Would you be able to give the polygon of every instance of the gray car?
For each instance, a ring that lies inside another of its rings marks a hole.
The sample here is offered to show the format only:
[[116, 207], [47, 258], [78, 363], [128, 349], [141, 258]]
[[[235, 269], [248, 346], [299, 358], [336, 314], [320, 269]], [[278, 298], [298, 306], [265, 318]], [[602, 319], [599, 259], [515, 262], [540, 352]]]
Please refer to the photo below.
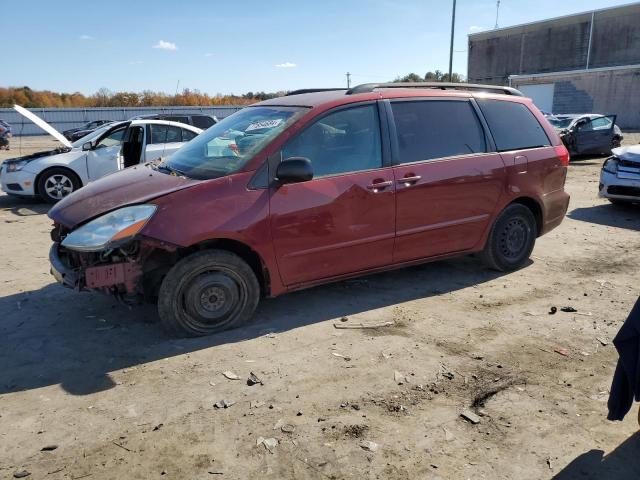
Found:
[[616, 115], [586, 114], [569, 114], [565, 115], [548, 115], [546, 118], [557, 131], [571, 155], [598, 154], [610, 155], [612, 150], [620, 146], [623, 138], [622, 132], [616, 124]]

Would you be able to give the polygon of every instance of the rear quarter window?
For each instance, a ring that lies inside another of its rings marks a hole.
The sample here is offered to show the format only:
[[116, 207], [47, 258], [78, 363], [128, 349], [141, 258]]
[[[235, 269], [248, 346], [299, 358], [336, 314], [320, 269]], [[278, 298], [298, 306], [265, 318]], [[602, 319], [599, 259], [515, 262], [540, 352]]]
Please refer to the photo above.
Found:
[[487, 122], [496, 144], [497, 151], [506, 151], [542, 147], [551, 145], [546, 133], [532, 112], [524, 104], [507, 101], [478, 99], [477, 102]]

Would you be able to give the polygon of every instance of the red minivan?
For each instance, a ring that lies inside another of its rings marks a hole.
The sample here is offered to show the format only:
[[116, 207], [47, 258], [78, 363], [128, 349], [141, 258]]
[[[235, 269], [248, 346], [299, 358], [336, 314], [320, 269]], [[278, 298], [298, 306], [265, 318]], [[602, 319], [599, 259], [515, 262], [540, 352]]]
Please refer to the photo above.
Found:
[[537, 237], [559, 225], [566, 212], [570, 196], [564, 191], [569, 155], [556, 133], [531, 101], [511, 88], [460, 84], [367, 84], [350, 89], [304, 90], [249, 106], [217, 123], [166, 159], [132, 167], [95, 181], [56, 204], [48, 215], [55, 221], [50, 259], [53, 274], [59, 282], [74, 289], [111, 293], [128, 302], [144, 300], [157, 301], [161, 323], [172, 333], [184, 336], [205, 335], [243, 323], [251, 317], [261, 296], [273, 296], [318, 284], [452, 256], [476, 253], [492, 268], [507, 272], [525, 265]]

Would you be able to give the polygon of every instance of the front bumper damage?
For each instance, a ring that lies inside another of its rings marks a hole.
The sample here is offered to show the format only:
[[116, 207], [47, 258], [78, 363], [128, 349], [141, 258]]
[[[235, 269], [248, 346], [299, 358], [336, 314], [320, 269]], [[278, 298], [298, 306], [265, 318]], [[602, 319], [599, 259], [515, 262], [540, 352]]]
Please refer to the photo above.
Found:
[[602, 170], [601, 173], [599, 187], [599, 197], [616, 200], [634, 202], [640, 202], [640, 163], [620, 162], [618, 173], [612, 173]]
[[51, 247], [49, 257], [51, 268], [51, 273], [58, 282], [64, 286], [79, 291], [97, 291], [119, 295], [131, 295], [142, 292], [138, 286], [143, 273], [141, 265], [131, 260], [121, 262], [89, 265], [92, 254], [82, 254], [66, 250], [56, 242]]

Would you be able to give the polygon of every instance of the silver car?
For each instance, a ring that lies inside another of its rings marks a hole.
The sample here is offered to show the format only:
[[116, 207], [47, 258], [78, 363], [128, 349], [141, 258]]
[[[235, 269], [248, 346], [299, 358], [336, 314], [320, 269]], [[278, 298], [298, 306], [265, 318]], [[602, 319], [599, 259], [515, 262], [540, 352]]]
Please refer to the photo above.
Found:
[[607, 199], [616, 204], [621, 203], [640, 202], [640, 145], [631, 146], [612, 149], [612, 156], [607, 159], [604, 163], [601, 172], [599, 188], [599, 196]]

